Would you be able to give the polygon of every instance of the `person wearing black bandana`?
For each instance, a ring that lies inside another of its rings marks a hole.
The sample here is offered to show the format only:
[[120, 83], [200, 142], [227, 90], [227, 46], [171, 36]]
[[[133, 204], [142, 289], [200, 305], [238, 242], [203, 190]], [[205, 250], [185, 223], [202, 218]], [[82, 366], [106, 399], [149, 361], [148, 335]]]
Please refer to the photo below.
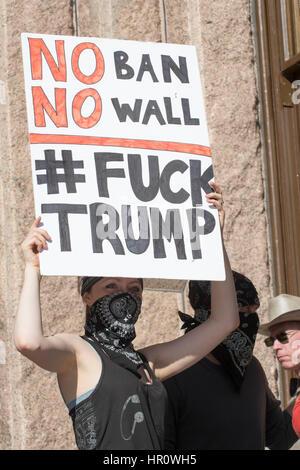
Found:
[[[185, 335], [170, 342], [152, 345], [136, 351], [132, 344], [135, 334], [135, 325], [141, 310], [143, 287], [143, 279], [114, 277], [85, 277], [81, 279], [81, 295], [86, 308], [85, 334], [81, 336], [63, 333], [47, 337], [43, 335], [39, 296], [40, 291], [39, 252], [46, 248], [50, 237], [47, 231], [39, 228], [41, 218], [37, 217], [22, 245], [26, 265], [24, 282], [15, 323], [14, 339], [17, 350], [44, 369], [56, 372], [61, 392], [72, 419], [78, 449], [115, 450], [161, 450], [164, 445], [164, 418], [167, 396], [162, 382], [196, 363], [218, 345], [238, 325], [238, 311], [231, 269], [225, 249], [224, 254], [226, 278], [224, 282], [211, 282], [212, 307], [210, 317], [206, 322]], [[212, 192], [206, 195], [208, 203], [213, 204], [218, 211], [222, 229], [224, 218], [222, 195], [219, 187], [212, 182]]]
[[[166, 422], [165, 449], [170, 449], [190, 450], [262, 450], [266, 447], [273, 449], [289, 449], [298, 439], [292, 428], [290, 413], [281, 411], [280, 402], [276, 400], [268, 385], [265, 374], [259, 362], [253, 355], [256, 337], [259, 327], [259, 318], [257, 313], [260, 303], [256, 289], [250, 280], [242, 274], [233, 271], [240, 321], [238, 328], [230, 333], [211, 353], [190, 368], [166, 381], [165, 386], [168, 392], [169, 404]], [[189, 299], [194, 312], [194, 317], [178, 312], [186, 333], [207, 321], [211, 313], [211, 287], [209, 281], [189, 281]]]
[[[138, 353], [133, 349], [132, 342], [136, 335], [134, 326], [139, 316], [141, 309], [141, 299], [132, 292], [121, 292], [105, 296], [99, 299], [89, 308], [85, 326], [85, 335], [95, 340], [114, 357], [116, 361], [129, 367], [136, 368], [143, 364], [143, 361]], [[88, 300], [88, 295], [93, 285], [100, 281], [102, 277], [83, 277], [81, 283], [81, 296]], [[141, 290], [143, 287], [143, 280], [139, 279]]]

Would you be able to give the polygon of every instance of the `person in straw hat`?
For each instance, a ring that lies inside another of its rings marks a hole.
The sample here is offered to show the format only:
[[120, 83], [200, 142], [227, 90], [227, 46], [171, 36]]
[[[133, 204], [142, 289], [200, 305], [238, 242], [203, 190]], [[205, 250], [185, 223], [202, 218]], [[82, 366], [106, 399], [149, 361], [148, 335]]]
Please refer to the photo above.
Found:
[[270, 321], [260, 326], [259, 332], [267, 337], [265, 341], [266, 345], [270, 347], [272, 346], [278, 360], [284, 369], [293, 370], [294, 374], [298, 379], [298, 388], [295, 394], [298, 398], [293, 410], [293, 427], [300, 438], [300, 347], [300, 297], [286, 294], [280, 294], [269, 301], [269, 315]]

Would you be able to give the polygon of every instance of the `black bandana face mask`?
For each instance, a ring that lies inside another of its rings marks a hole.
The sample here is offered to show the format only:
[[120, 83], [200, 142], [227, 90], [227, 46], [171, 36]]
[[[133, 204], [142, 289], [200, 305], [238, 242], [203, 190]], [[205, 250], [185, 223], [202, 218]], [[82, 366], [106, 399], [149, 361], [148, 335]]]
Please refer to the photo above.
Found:
[[99, 343], [109, 354], [117, 362], [121, 365], [137, 368], [143, 363], [142, 359], [134, 349], [131, 343], [136, 335], [134, 326], [137, 320], [141, 310], [141, 300], [136, 296], [127, 292], [119, 292], [99, 298], [90, 308], [90, 317], [85, 326], [85, 335], [91, 337]]
[[[239, 327], [227, 336], [223, 342], [212, 351], [213, 356], [220, 362], [231, 378], [238, 390], [242, 385], [247, 367], [252, 359], [256, 336], [259, 326], [259, 318], [257, 313], [243, 312], [239, 312], [240, 319], [240, 323]], [[211, 297], [210, 282], [204, 281], [191, 281], [190, 284], [189, 298], [195, 313], [194, 317], [179, 312], [180, 318], [184, 323], [182, 327], [187, 332], [206, 321], [210, 315]], [[238, 306], [243, 307], [254, 305], [258, 307], [260, 305], [256, 289], [250, 280], [237, 272], [233, 271], [233, 276], [236, 290]]]
[[[238, 389], [241, 386], [247, 367], [252, 360], [256, 337], [259, 326], [259, 318], [257, 313], [253, 313], [239, 312], [240, 322], [239, 327], [228, 335], [223, 342], [212, 351], [213, 356], [219, 361], [231, 377]], [[203, 313], [202, 311], [201, 319], [197, 320], [200, 325], [203, 321]], [[197, 311], [195, 311], [195, 319], [197, 319]]]

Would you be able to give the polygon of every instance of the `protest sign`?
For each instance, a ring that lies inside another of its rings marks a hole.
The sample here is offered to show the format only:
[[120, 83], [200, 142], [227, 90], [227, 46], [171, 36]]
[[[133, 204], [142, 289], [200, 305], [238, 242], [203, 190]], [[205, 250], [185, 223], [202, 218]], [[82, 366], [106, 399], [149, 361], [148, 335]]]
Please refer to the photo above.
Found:
[[36, 214], [42, 216], [42, 220], [53, 241], [40, 256], [42, 275], [76, 275], [224, 280], [224, 267], [221, 240], [217, 210], [206, 202], [204, 194], [212, 191], [208, 183], [213, 180], [212, 162], [202, 92], [195, 48], [191, 46], [91, 38], [29, 34], [23, 33], [22, 45], [31, 158]]

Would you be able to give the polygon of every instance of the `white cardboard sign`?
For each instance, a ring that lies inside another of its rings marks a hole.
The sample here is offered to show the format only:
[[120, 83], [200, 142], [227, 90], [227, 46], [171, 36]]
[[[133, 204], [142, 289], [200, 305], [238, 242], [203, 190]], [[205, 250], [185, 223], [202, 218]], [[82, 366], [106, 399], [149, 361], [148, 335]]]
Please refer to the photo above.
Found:
[[28, 34], [23, 33], [22, 45], [34, 194], [36, 211], [53, 240], [48, 249], [40, 254], [42, 275], [77, 275], [193, 279], [223, 280], [225, 276], [220, 230], [217, 210], [206, 202], [205, 193], [211, 192], [209, 181], [214, 180], [204, 105], [195, 47], [191, 46], [106, 39]]

